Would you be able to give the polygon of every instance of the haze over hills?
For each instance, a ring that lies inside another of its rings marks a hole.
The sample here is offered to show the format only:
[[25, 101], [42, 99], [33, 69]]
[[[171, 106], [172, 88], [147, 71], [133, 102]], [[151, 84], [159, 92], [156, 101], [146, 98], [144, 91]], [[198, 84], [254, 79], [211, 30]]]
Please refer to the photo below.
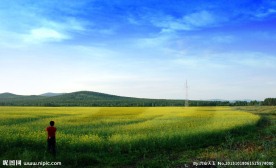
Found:
[[49, 97], [58, 96], [66, 93], [56, 93], [48, 92], [40, 95], [41, 96]]
[[[10, 93], [4, 93], [0, 94], [0, 106], [184, 106], [185, 104], [184, 100], [160, 99], [155, 99], [137, 98], [120, 96], [90, 91], [77, 91], [79, 92], [65, 93], [54, 93], [50, 92], [39, 95], [28, 95], [30, 96], [22, 95], [18, 95]], [[244, 101], [240, 101], [232, 102], [225, 100], [221, 100], [215, 99], [217, 100], [189, 100], [189, 106], [213, 106], [242, 105], [246, 105], [250, 102]], [[260, 102], [254, 101], [253, 105]]]
[[[231, 102], [244, 101], [248, 102], [255, 101], [255, 100], [248, 99], [238, 100], [232, 100], [218, 99], [209, 99], [206, 101], [227, 101]], [[256, 100], [259, 101], [261, 100]]]

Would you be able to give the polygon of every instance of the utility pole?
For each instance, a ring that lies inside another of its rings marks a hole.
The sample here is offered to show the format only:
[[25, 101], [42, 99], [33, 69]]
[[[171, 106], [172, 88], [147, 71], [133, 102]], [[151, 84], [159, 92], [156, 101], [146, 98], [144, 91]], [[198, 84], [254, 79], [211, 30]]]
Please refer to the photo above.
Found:
[[186, 96], [185, 103], [185, 107], [188, 107], [189, 106], [188, 97], [188, 88], [187, 79], [186, 82]]

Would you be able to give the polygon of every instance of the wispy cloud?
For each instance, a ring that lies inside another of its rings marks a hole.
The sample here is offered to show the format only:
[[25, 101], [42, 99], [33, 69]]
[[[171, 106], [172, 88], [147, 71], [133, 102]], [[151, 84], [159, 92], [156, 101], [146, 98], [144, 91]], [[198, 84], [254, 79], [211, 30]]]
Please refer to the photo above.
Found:
[[231, 43], [235, 41], [236, 37], [235, 37], [231, 35], [219, 35], [212, 37], [212, 39], [214, 42], [223, 43]]
[[[23, 2], [13, 3], [8, 3], [5, 5], [2, 4], [4, 8], [0, 13], [0, 18], [3, 22], [0, 25], [0, 34], [3, 38], [0, 39], [0, 43], [5, 44], [5, 46], [9, 46], [9, 42], [11, 47], [16, 46], [21, 46], [38, 43], [59, 42], [70, 39], [74, 38], [75, 33], [85, 31], [87, 24], [91, 24], [91, 22], [87, 22], [82, 19], [78, 19], [73, 16], [68, 16], [65, 12], [63, 15], [59, 15], [57, 11], [56, 16], [52, 12], [50, 6], [54, 8], [54, 4], [50, 2], [36, 2], [25, 7]], [[9, 33], [9, 36], [4, 35]], [[67, 6], [63, 7], [67, 9]]]
[[205, 11], [201, 11], [194, 13], [189, 14], [183, 17], [183, 20], [184, 24], [185, 24], [191, 27], [199, 27], [211, 25], [215, 23], [216, 21], [216, 19], [214, 15], [210, 12], [203, 10]]
[[188, 14], [187, 14], [180, 18], [176, 18], [172, 16], [168, 15], [163, 16], [159, 18], [154, 17], [152, 20], [153, 25], [154, 25], [161, 28], [162, 29], [161, 32], [171, 32], [184, 30], [185, 31], [193, 30], [201, 28], [203, 28], [211, 26], [216, 25], [218, 18], [210, 12], [205, 10], [196, 12]]
[[24, 42], [29, 43], [35, 43], [54, 42], [58, 42], [74, 38], [74, 33], [77, 32], [82, 32], [86, 30], [85, 27], [85, 23], [80, 21], [78, 21], [74, 18], [65, 18], [64, 22], [60, 22], [44, 19], [43, 19], [38, 23], [36, 24], [40, 27], [30, 27], [30, 29], [28, 33], [22, 35], [23, 39]]
[[176, 53], [175, 58], [176, 59], [172, 59], [173, 63], [180, 65], [182, 65], [188, 69], [199, 70], [205, 69], [216, 70], [222, 70], [226, 68], [233, 70], [233, 72], [237, 72], [239, 68], [240, 69], [255, 70], [270, 70], [275, 71], [276, 69], [275, 65], [276, 63], [276, 59], [274, 56], [256, 52], [249, 52], [251, 51], [246, 52], [212, 53], [205, 53], [201, 51], [196, 52], [192, 55], [188, 53], [174, 52]]
[[276, 14], [276, 9], [270, 9], [272, 8], [268, 9], [265, 10], [265, 11], [258, 12], [254, 15], [258, 18], [262, 18], [267, 17], [271, 15]]
[[68, 39], [70, 39], [70, 37], [55, 30], [54, 29], [46, 28], [41, 27], [41, 28], [32, 29], [30, 32], [30, 34], [24, 35], [24, 41], [28, 43], [36, 43], [47, 42], [56, 41], [60, 41]]
[[150, 48], [157, 48], [161, 49], [167, 46], [173, 38], [173, 36], [163, 35], [159, 35], [159, 36], [144, 38], [138, 38], [131, 44], [134, 46], [140, 48], [145, 48], [143, 49]]

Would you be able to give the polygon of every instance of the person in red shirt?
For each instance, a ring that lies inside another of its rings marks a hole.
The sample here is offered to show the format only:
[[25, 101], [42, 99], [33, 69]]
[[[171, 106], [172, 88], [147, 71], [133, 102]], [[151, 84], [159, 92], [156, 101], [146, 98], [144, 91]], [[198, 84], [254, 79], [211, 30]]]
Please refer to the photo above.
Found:
[[56, 140], [55, 136], [56, 132], [56, 127], [54, 127], [54, 123], [55, 125], [54, 121], [50, 121], [50, 126], [47, 127], [46, 130], [48, 133], [47, 139], [48, 147], [48, 151], [53, 154], [55, 155], [56, 153]]

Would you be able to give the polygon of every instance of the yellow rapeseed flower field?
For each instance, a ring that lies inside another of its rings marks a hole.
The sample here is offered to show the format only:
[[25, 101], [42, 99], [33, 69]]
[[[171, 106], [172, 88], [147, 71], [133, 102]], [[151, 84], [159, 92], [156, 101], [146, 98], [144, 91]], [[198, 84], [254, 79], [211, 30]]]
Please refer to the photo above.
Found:
[[[224, 133], [231, 130], [242, 130], [254, 125], [258, 122], [260, 116], [241, 111], [236, 111], [228, 107], [190, 107], [186, 108], [182, 107], [0, 107], [0, 144], [2, 156], [10, 156], [15, 154], [10, 153], [14, 149], [18, 149], [16, 155], [18, 158], [33, 159], [40, 156], [35, 156], [37, 151], [44, 152], [46, 149], [46, 133], [45, 128], [49, 125], [49, 121], [54, 120], [57, 128], [57, 132], [56, 136], [58, 153], [64, 157], [67, 157], [61, 153], [79, 152], [89, 154], [98, 152], [125, 153], [148, 150], [172, 149], [180, 147], [191, 147], [205, 144], [223, 139]], [[26, 155], [27, 150], [30, 154]]]

